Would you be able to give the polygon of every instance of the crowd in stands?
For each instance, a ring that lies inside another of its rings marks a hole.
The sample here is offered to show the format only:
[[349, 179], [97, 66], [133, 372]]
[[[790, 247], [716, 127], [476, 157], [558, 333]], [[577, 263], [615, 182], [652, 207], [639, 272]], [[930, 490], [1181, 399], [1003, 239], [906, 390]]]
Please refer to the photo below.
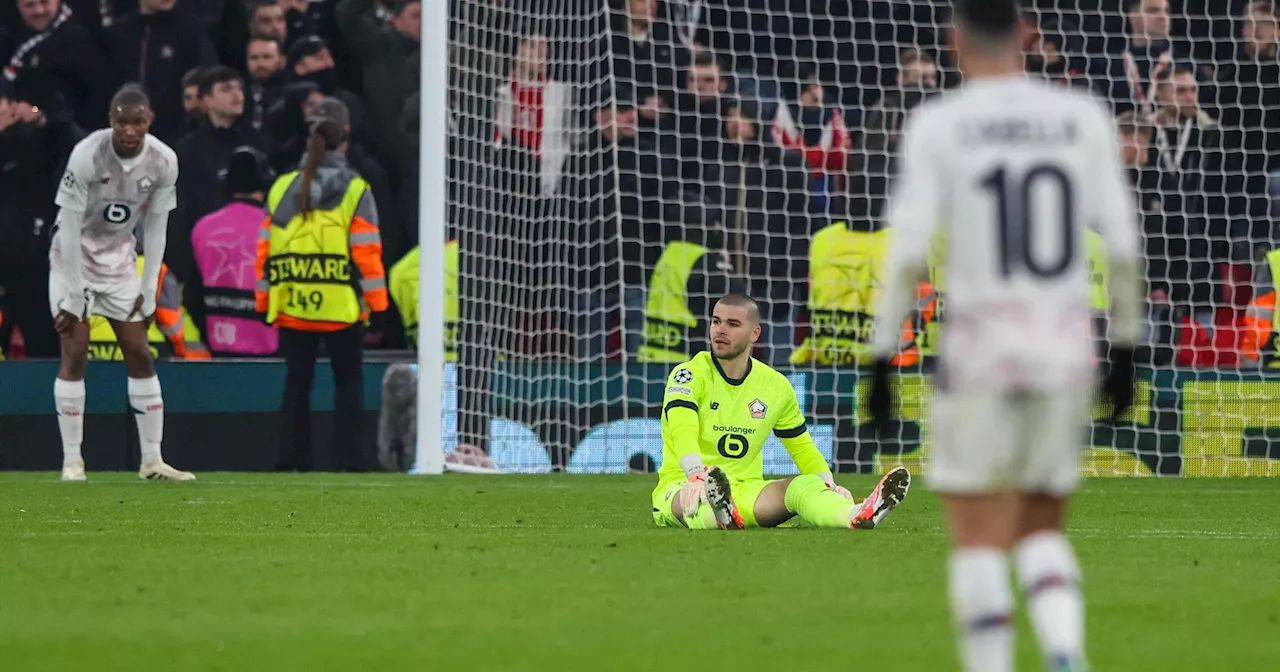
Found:
[[[647, 290], [660, 257], [674, 241], [705, 247], [708, 265], [765, 302], [769, 330], [761, 356], [784, 362], [807, 333], [811, 240], [833, 221], [874, 232], [889, 191], [900, 130], [913, 107], [960, 81], [945, 47], [944, 0], [598, 0], [602, 3], [523, 0], [451, 0], [450, 207], [439, 235], [458, 240], [458, 344], [591, 359], [638, 353], [643, 346]], [[351, 165], [372, 184], [381, 222], [385, 266], [390, 269], [417, 246], [420, 0], [8, 0], [0, 13], [0, 235], [0, 350], [12, 355], [57, 356], [57, 341], [47, 317], [48, 230], [56, 214], [52, 196], [69, 150], [85, 132], [106, 126], [107, 101], [120, 84], [138, 80], [149, 90], [157, 118], [151, 132], [175, 148], [180, 160], [179, 209], [171, 216], [166, 263], [184, 286], [184, 306], [201, 328], [200, 274], [190, 242], [197, 223], [231, 202], [220, 178], [234, 149], [246, 145], [261, 149], [279, 174], [296, 168], [306, 145], [305, 112], [325, 95], [341, 99], [351, 111]], [[1277, 6], [1270, 1], [1142, 0], [1042, 1], [1028, 5], [1026, 50], [1028, 74], [1060, 85], [1088, 89], [1111, 102], [1142, 216], [1149, 271], [1153, 362], [1194, 366], [1236, 366], [1258, 361], [1269, 343], [1274, 292], [1267, 255], [1279, 239], [1270, 203], [1280, 196], [1280, 62]], [[367, 346], [393, 348], [411, 345], [396, 311], [375, 318]], [[693, 296], [723, 289], [710, 283], [687, 291]]]

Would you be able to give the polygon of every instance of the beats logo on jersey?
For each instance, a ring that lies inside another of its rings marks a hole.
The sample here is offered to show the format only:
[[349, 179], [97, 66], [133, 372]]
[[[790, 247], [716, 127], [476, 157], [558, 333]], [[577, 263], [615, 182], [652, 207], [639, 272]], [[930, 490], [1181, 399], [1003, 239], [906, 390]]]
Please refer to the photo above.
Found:
[[118, 224], [124, 223], [130, 220], [132, 213], [131, 209], [127, 205], [115, 203], [107, 205], [103, 212], [103, 219], [109, 223]]

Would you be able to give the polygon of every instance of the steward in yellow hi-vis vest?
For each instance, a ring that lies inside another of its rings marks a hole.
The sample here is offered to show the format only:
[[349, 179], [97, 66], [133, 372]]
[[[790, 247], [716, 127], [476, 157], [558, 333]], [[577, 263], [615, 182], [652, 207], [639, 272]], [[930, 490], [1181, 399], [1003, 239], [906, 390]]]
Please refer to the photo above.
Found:
[[319, 167], [331, 169], [314, 175], [309, 194], [302, 194], [301, 170], [290, 172], [277, 179], [268, 196], [268, 216], [261, 226], [258, 249], [258, 280], [255, 295], [256, 310], [266, 313], [268, 324], [305, 331], [336, 331], [368, 319], [370, 311], [381, 312], [389, 307], [385, 273], [381, 261], [382, 248], [376, 211], [368, 183], [349, 168], [344, 156], [332, 152], [325, 154]]
[[644, 344], [637, 355], [639, 363], [679, 363], [688, 360], [692, 354], [708, 348], [705, 325], [713, 301], [735, 289], [729, 274], [729, 262], [726, 255], [693, 243], [678, 241], [668, 244], [655, 266], [649, 282], [645, 319]]
[[[810, 283], [808, 305], [810, 332], [789, 358], [792, 365], [815, 364], [825, 366], [855, 366], [871, 362], [870, 345], [878, 287], [879, 270], [885, 256], [885, 237], [882, 231], [860, 231], [852, 229], [843, 221], [826, 226], [814, 236], [810, 250]], [[896, 365], [914, 364], [918, 359], [913, 330], [905, 323], [903, 337], [903, 350], [893, 359]]]
[[347, 162], [351, 115], [342, 101], [327, 97], [318, 102], [306, 119], [311, 131], [301, 169], [279, 177], [268, 194], [267, 215], [260, 228], [254, 307], [279, 329], [279, 353], [285, 359], [286, 377], [282, 404], [285, 426], [276, 469], [289, 471], [311, 469], [311, 394], [315, 365], [322, 343], [329, 358], [334, 380], [333, 468], [359, 472], [367, 469], [362, 446], [364, 324], [371, 312], [385, 311], [389, 305], [376, 202], [368, 184]]
[[[210, 359], [210, 354], [202, 342], [200, 332], [181, 304], [181, 292], [177, 281], [166, 266], [162, 264], [161, 269], [154, 320], [147, 331], [153, 357], [174, 357], [186, 359]], [[99, 315], [91, 315], [88, 354], [89, 359], [123, 361], [123, 356], [114, 331], [107, 319]], [[138, 254], [137, 267], [140, 276], [143, 268], [144, 257]]]
[[[420, 250], [416, 246], [389, 270], [389, 284], [390, 294], [401, 315], [409, 345], [416, 350], [418, 342]], [[458, 277], [458, 245], [456, 239], [446, 242], [444, 251], [445, 279], [444, 313], [445, 319], [444, 334], [446, 362], [457, 362], [457, 331], [459, 316]]]
[[1245, 327], [1240, 349], [1246, 359], [1261, 360], [1265, 368], [1272, 369], [1280, 368], [1280, 359], [1277, 355], [1280, 350], [1280, 333], [1276, 330], [1280, 322], [1280, 304], [1277, 300], [1277, 288], [1280, 281], [1280, 249], [1269, 252], [1266, 256], [1266, 265], [1255, 273], [1254, 284], [1255, 296], [1248, 306], [1242, 322]]
[[1109, 265], [1104, 241], [1101, 234], [1088, 228], [1085, 232], [1085, 239], [1087, 255], [1087, 266], [1091, 291], [1091, 310], [1095, 317], [1105, 317], [1110, 306], [1109, 301]]
[[944, 315], [944, 287], [943, 270], [946, 240], [944, 234], [940, 232], [936, 236], [928, 252], [927, 259], [929, 279], [927, 283], [922, 283], [918, 294], [919, 326], [917, 340], [920, 358], [936, 357], [938, 353], [938, 340]]

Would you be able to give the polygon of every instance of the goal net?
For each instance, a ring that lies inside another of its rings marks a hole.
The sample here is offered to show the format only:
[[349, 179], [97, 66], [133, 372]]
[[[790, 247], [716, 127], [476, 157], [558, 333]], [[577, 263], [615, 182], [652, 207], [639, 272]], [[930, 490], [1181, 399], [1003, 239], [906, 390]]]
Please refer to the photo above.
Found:
[[[945, 44], [946, 2], [866, 0], [457, 0], [450, 14], [450, 137], [447, 237], [456, 241], [457, 298], [446, 333], [456, 347], [445, 374], [445, 452], [474, 443], [507, 471], [613, 473], [654, 470], [663, 458], [659, 421], [665, 379], [672, 367], [707, 346], [707, 319], [715, 299], [730, 291], [747, 292], [762, 305], [764, 326], [755, 355], [790, 377], [818, 448], [839, 472], [881, 472], [900, 463], [919, 468], [929, 461], [932, 375], [938, 337], [945, 338], [946, 296], [940, 256], [920, 285], [919, 310], [903, 328], [899, 419], [889, 437], [870, 428], [858, 394], [883, 251], [881, 222], [904, 118], [919, 104], [960, 82]], [[1113, 426], [1096, 413], [1081, 460], [1089, 475], [1280, 475], [1280, 379], [1271, 367], [1276, 237], [1269, 207], [1280, 136], [1280, 64], [1275, 6], [1268, 2], [1184, 0], [1045, 0], [1027, 4], [1025, 50], [1029, 76], [1091, 91], [1111, 101], [1141, 213], [1150, 289], [1149, 338], [1139, 355], [1145, 368], [1134, 412]], [[793, 474], [796, 468], [775, 438], [763, 455], [767, 474]], [[1096, 314], [1105, 325], [1105, 292], [1100, 291]], [[1096, 286], [1105, 288], [1106, 270], [1093, 268]]]

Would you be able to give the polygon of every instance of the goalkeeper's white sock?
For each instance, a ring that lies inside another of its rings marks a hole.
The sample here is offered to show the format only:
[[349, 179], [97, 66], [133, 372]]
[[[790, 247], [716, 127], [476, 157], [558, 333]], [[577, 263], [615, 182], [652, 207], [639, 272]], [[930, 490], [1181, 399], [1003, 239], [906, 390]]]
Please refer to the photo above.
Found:
[[951, 553], [948, 567], [950, 601], [956, 626], [962, 664], [964, 672], [1014, 672], [1014, 632], [1012, 620], [1014, 598], [1009, 571], [1009, 562], [1004, 552], [994, 548], [973, 547], [957, 549]]
[[64, 463], [83, 462], [82, 453], [83, 430], [86, 395], [84, 381], [68, 381], [56, 378], [54, 388], [54, 395], [64, 456]]
[[1085, 669], [1084, 633], [1084, 601], [1080, 587], [1081, 571], [1070, 542], [1060, 532], [1043, 532], [1026, 537], [1015, 549], [1018, 576], [1026, 595], [1029, 617], [1049, 670]]
[[161, 454], [161, 444], [163, 431], [164, 408], [158, 376], [142, 379], [129, 378], [127, 386], [129, 403], [136, 419], [141, 449], [141, 465], [147, 465], [162, 461]]

